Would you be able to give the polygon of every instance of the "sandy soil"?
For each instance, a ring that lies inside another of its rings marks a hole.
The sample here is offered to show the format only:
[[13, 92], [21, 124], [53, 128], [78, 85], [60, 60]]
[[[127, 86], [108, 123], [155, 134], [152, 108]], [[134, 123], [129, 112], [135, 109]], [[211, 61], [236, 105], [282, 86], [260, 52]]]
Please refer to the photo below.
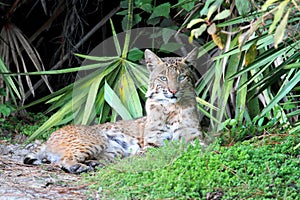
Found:
[[23, 164], [22, 160], [29, 150], [28, 146], [26, 147], [16, 144], [10, 144], [5, 141], [0, 141], [0, 200], [13, 200], [17, 199], [20, 200], [43, 199], [60, 199], [100, 199], [95, 191], [92, 192], [87, 189], [88, 185], [81, 182], [81, 176], [66, 173], [56, 166], [50, 165], [36, 166]]

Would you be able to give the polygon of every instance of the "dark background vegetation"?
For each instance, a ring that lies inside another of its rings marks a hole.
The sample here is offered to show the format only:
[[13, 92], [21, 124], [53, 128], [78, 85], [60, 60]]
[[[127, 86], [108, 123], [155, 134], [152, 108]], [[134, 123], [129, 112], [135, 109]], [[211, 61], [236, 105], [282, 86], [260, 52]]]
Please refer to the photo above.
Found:
[[[202, 77], [197, 83], [196, 91], [200, 99], [205, 100], [198, 106], [210, 122], [204, 122], [216, 132], [226, 127], [233, 128], [245, 125], [253, 135], [257, 131], [251, 129], [252, 124], [270, 127], [269, 123], [281, 127], [297, 126], [298, 116], [298, 89], [299, 37], [299, 9], [296, 3], [292, 1], [278, 2], [244, 1], [238, 0], [232, 2], [220, 0], [216, 1], [181, 1], [176, 2], [143, 0], [130, 2], [132, 9], [128, 17], [128, 1], [114, 1], [50, 0], [30, 1], [11, 0], [0, 2], [1, 19], [0, 23], [1, 33], [0, 54], [4, 64], [1, 69], [2, 73], [9, 72], [24, 72], [47, 71], [73, 68], [81, 65], [83, 57], [73, 55], [77, 53], [88, 55], [91, 50], [113, 34], [114, 29], [117, 34], [129, 28], [144, 27], [155, 27], [168, 28], [189, 36], [191, 40], [201, 45], [211, 58], [211, 68], [206, 72], [212, 76]], [[21, 75], [15, 76], [3, 75], [0, 82], [1, 94], [1, 102], [0, 115], [6, 117], [13, 113], [19, 113], [26, 105], [36, 102], [25, 110], [35, 112], [46, 111], [58, 121], [57, 115], [64, 115], [60, 120], [66, 119], [71, 113], [57, 112], [66, 107], [67, 103], [74, 100], [66, 98], [73, 92], [67, 88], [75, 81], [76, 71], [72, 73], [59, 73], [46, 76]], [[143, 106], [143, 89], [139, 89], [134, 102], [122, 98], [117, 90], [122, 70], [129, 68], [120, 64], [111, 74], [106, 76], [110, 81], [109, 85], [119, 97], [132, 116], [140, 116], [141, 111], [130, 110], [131, 106]], [[99, 106], [104, 114], [96, 113], [95, 117], [101, 118], [100, 123], [109, 120], [114, 121], [117, 115], [107, 100]], [[50, 122], [40, 132], [58, 124]], [[94, 100], [78, 107], [79, 109], [90, 103], [97, 105]], [[93, 119], [76, 123], [91, 123]], [[84, 111], [82, 116], [86, 116], [90, 112]], [[52, 100], [52, 104], [45, 104], [48, 100]], [[101, 82], [99, 92], [105, 82]], [[235, 137], [244, 138], [244, 134]], [[142, 51], [132, 50], [138, 54]], [[131, 24], [127, 20], [132, 17]], [[109, 19], [113, 20], [111, 27]], [[53, 92], [53, 96], [46, 96]], [[114, 49], [116, 44], [111, 44]], [[111, 76], [116, 78], [111, 80]], [[58, 92], [62, 88], [62, 93]], [[97, 97], [102, 96], [98, 93]]]
[[[78, 0], [66, 1], [62, 0], [40, 1], [29, 0], [23, 1], [12, 1], [1, 1], [4, 5], [1, 6], [1, 16], [0, 29], [9, 28], [10, 24], [15, 24], [32, 43], [40, 55], [46, 70], [50, 70], [54, 66], [68, 53], [67, 59], [56, 68], [59, 69], [80, 66], [82, 59], [75, 57], [73, 53], [78, 53], [87, 54], [97, 45], [104, 40], [112, 35], [111, 28], [108, 20], [86, 40], [83, 44], [76, 48], [76, 44], [78, 44], [86, 34], [110, 12], [114, 9], [119, 7], [119, 1], [102, 1], [94, 0], [86, 1]], [[55, 91], [73, 82], [76, 78], [71, 74], [64, 74], [62, 75], [49, 76], [50, 84]], [[24, 103], [28, 103], [36, 99], [49, 94], [49, 91], [43, 83], [36, 91], [35, 98], [31, 95]], [[32, 107], [27, 110], [31, 111], [46, 111], [39, 105], [38, 108]], [[122, 20], [122, 16], [114, 15], [111, 20], [118, 22]], [[36, 71], [33, 66], [28, 65], [28, 71]], [[40, 77], [32, 77], [33, 83], [40, 79]], [[115, 27], [117, 31], [123, 30], [120, 25]], [[16, 72], [16, 69], [10, 65], [11, 72]], [[43, 8], [42, 2], [45, 2], [45, 8]], [[31, 39], [34, 35], [35, 37]]]

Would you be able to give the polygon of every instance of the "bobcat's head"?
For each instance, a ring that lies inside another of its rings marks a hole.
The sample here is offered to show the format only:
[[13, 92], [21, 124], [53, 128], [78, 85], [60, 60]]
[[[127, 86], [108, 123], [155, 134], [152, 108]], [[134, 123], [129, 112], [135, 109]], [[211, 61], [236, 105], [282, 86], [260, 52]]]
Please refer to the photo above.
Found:
[[179, 101], [184, 96], [194, 96], [194, 78], [192, 73], [189, 68], [189, 64], [197, 59], [197, 50], [195, 49], [189, 53], [186, 57], [174, 57], [160, 58], [155, 54], [151, 51], [147, 49], [145, 52], [145, 60], [147, 64], [147, 67], [150, 72], [150, 79], [148, 89], [146, 96], [151, 99], [163, 102], [175, 103]]

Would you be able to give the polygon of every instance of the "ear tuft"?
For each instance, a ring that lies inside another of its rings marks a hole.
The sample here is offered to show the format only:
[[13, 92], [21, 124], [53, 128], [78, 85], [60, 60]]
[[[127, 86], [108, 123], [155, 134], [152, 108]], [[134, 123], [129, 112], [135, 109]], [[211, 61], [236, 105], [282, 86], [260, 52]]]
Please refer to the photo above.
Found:
[[150, 50], [148, 49], [146, 49], [144, 54], [145, 58], [145, 62], [147, 63], [147, 67], [149, 71], [152, 71], [154, 66], [159, 64], [163, 62], [157, 55]]

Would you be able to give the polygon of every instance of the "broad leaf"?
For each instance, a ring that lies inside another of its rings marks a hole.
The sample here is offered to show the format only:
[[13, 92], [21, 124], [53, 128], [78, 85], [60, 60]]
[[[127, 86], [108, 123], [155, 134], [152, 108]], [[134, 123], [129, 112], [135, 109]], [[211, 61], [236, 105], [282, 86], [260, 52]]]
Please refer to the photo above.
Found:
[[226, 9], [216, 15], [213, 20], [214, 21], [221, 20], [226, 18], [230, 16], [231, 12], [231, 11]]
[[238, 11], [241, 16], [244, 16], [248, 14], [251, 10], [251, 8], [250, 1], [246, 0], [235, 0], [235, 4]]
[[121, 119], [127, 120], [132, 119], [132, 117], [129, 112], [126, 108], [122, 103], [120, 99], [115, 93], [110, 86], [106, 83], [105, 82], [104, 89], [104, 97], [107, 103], [123, 118]]
[[171, 4], [169, 3], [166, 3], [159, 5], [153, 9], [153, 11], [150, 17], [148, 18], [151, 19], [158, 17], [164, 17], [168, 18], [169, 16]]
[[187, 28], [190, 28], [195, 25], [201, 22], [205, 22], [205, 20], [200, 18], [196, 19], [194, 19], [189, 22], [187, 26]]

